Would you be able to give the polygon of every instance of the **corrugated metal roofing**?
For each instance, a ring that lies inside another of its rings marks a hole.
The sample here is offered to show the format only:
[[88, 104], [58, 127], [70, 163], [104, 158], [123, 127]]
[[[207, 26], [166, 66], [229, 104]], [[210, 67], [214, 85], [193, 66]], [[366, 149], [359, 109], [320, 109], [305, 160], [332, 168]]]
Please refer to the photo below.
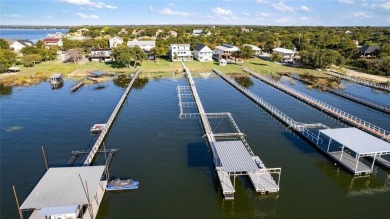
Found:
[[328, 136], [334, 140], [340, 143], [346, 147], [359, 154], [363, 154], [383, 152], [390, 152], [390, 144], [378, 138], [356, 128], [339, 128], [337, 129], [328, 129], [320, 130], [320, 132]]
[[39, 213], [40, 216], [48, 216], [60, 214], [71, 214], [76, 212], [78, 207], [78, 205], [69, 205], [71, 206], [66, 206], [52, 207], [42, 208]]
[[85, 182], [87, 181], [88, 185], [88, 189], [91, 201], [99, 186], [99, 183], [105, 168], [105, 166], [86, 166], [84, 167], [70, 167], [50, 168], [41, 179], [21, 206], [20, 209], [39, 209], [47, 207], [78, 205], [84, 205], [88, 204]]
[[224, 171], [229, 172], [236, 172], [255, 171], [259, 169], [255, 162], [241, 141], [221, 141], [215, 143], [215, 147], [222, 164]]

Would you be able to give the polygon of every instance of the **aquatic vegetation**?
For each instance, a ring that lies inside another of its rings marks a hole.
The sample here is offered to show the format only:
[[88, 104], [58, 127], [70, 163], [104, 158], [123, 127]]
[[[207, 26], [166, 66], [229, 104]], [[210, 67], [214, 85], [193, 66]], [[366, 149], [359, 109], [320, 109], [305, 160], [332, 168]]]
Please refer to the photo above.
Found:
[[6, 132], [14, 132], [19, 131], [23, 129], [23, 127], [21, 126], [15, 125], [17, 126], [10, 126], [6, 128], [4, 128]]

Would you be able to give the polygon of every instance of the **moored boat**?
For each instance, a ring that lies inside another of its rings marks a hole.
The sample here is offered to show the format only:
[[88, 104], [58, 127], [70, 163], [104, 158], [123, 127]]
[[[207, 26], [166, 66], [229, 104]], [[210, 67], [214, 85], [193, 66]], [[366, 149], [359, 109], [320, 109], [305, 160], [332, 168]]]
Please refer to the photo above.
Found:
[[140, 182], [130, 179], [122, 179], [118, 178], [108, 182], [106, 189], [108, 191], [114, 191], [127, 190], [131, 190], [138, 189], [139, 183]]

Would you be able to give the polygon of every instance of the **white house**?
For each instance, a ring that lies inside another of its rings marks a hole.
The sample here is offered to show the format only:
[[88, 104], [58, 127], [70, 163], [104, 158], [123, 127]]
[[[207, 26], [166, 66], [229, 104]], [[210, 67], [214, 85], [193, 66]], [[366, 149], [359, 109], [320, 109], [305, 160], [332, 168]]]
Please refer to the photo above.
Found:
[[142, 49], [147, 53], [149, 53], [152, 48], [155, 48], [155, 41], [139, 41], [135, 39], [131, 41], [129, 41], [127, 42], [127, 46], [131, 47], [138, 46]]
[[192, 35], [194, 36], [198, 36], [202, 35], [209, 36], [211, 35], [210, 31], [205, 32], [202, 30], [193, 30]]
[[103, 62], [111, 60], [111, 49], [92, 49], [89, 56], [89, 60], [92, 61], [100, 61], [98, 62], [105, 61]]
[[16, 52], [20, 52], [24, 47], [29, 46], [34, 46], [33, 42], [28, 40], [17, 40], [13, 42], [9, 47], [12, 49]]
[[242, 46], [247, 46], [251, 47], [254, 55], [257, 56], [261, 54], [261, 49], [258, 47], [254, 45], [249, 44], [245, 44]]
[[46, 47], [55, 46], [61, 47], [63, 46], [63, 42], [61, 38], [46, 38], [42, 40], [44, 44]]
[[194, 49], [194, 59], [195, 59], [201, 62], [212, 61], [212, 59], [213, 51], [206, 45], [202, 44], [198, 44]]
[[240, 51], [239, 48], [233, 45], [225, 44], [220, 45], [222, 46], [217, 46], [214, 50], [214, 56], [215, 56], [219, 59], [225, 59], [228, 61], [236, 61], [235, 54], [233, 54], [239, 51]]
[[176, 31], [172, 31], [172, 30], [168, 32], [168, 35], [173, 37], [177, 37], [177, 32]]
[[114, 48], [118, 46], [119, 45], [123, 44], [123, 38], [121, 37], [116, 36], [109, 39], [109, 46], [110, 48]]
[[190, 50], [190, 45], [188, 44], [171, 44], [169, 48], [169, 57], [171, 61], [190, 61], [193, 59], [192, 54]]
[[276, 48], [274, 49], [273, 50], [273, 54], [280, 54], [282, 56], [283, 62], [293, 62], [293, 58], [296, 52], [288, 49], [282, 48]]

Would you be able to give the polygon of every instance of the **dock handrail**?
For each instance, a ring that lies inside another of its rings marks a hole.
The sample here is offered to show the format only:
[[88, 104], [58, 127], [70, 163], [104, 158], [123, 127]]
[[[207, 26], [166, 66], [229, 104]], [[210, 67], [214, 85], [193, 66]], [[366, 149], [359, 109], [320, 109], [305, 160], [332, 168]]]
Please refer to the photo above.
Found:
[[298, 91], [290, 87], [279, 82], [273, 80], [268, 77], [260, 75], [256, 72], [250, 69], [244, 67], [243, 70], [249, 72], [252, 76], [265, 82], [279, 89], [308, 103], [338, 118], [348, 122], [358, 128], [360, 128], [373, 134], [387, 141], [390, 141], [390, 132], [384, 129], [370, 123], [366, 121], [341, 110], [326, 103], [316, 99], [308, 95]]
[[358, 78], [349, 76], [347, 75], [342, 74], [333, 70], [327, 70], [329, 71], [325, 71], [325, 74], [331, 75], [337, 77], [352, 81], [356, 83], [370, 87], [384, 90], [389, 91], [390, 91], [390, 86], [388, 86], [372, 82]]
[[128, 95], [131, 89], [133, 84], [140, 72], [139, 68], [134, 75], [128, 86], [124, 92], [115, 108], [112, 113], [106, 124], [105, 128], [102, 130], [97, 139], [90, 152], [86, 158], [83, 163], [83, 165], [90, 165], [93, 159], [99, 148], [103, 142], [117, 115]]

